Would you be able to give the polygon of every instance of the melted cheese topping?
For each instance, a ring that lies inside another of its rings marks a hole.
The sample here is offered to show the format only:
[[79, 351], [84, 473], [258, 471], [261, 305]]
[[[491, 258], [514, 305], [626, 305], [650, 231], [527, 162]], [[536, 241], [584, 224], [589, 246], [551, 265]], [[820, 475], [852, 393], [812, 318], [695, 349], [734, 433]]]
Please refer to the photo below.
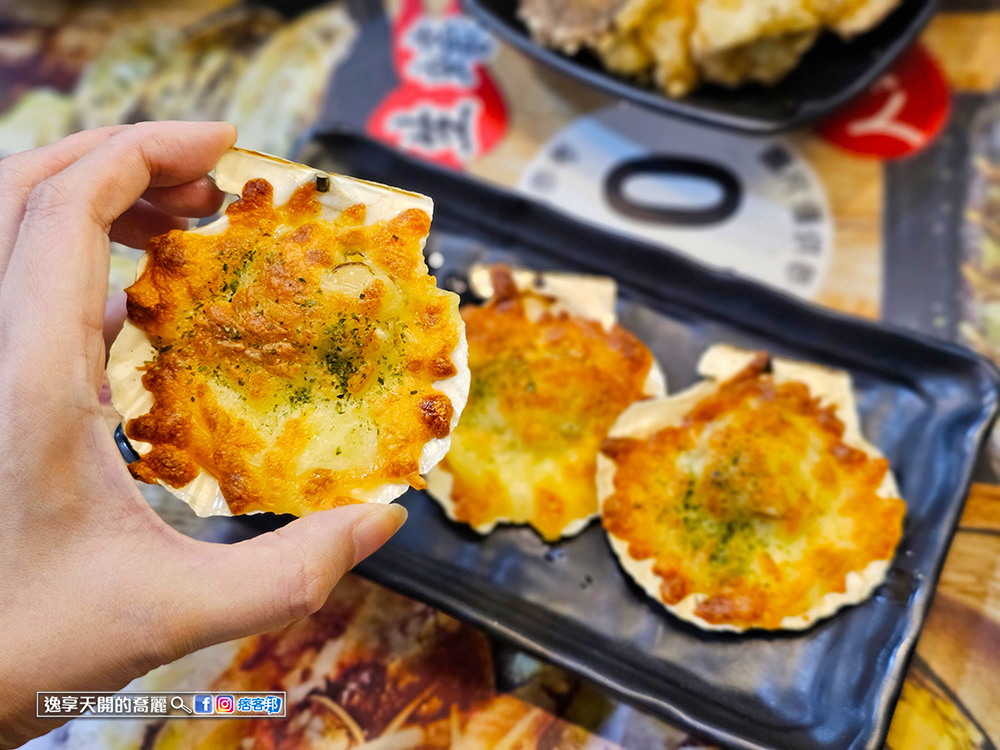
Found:
[[653, 393], [662, 392], [662, 381], [655, 377], [652, 354], [635, 336], [619, 326], [574, 315], [554, 298], [518, 289], [508, 269], [495, 268], [492, 277], [493, 299], [483, 307], [465, 306], [461, 311], [466, 324], [472, 382], [469, 400], [447, 456], [428, 477], [430, 491], [453, 519], [467, 523], [481, 533], [488, 533], [498, 522], [529, 523], [548, 541], [577, 532], [598, 512], [594, 479], [598, 446], [619, 413], [634, 401], [648, 395], [651, 380]]
[[840, 606], [866, 597], [883, 576], [900, 538], [906, 505], [894, 492], [887, 460], [845, 440], [845, 428], [833, 405], [823, 405], [804, 382], [779, 380], [765, 371], [767, 356], [759, 356], [737, 375], [717, 385], [702, 384], [675, 398], [684, 399], [681, 419], [635, 437], [611, 436], [600, 450], [613, 464], [613, 477], [602, 496], [602, 521], [627, 570], [642, 579], [645, 590], [685, 619], [722, 629], [804, 627]]
[[299, 514], [370, 498], [388, 483], [423, 487], [421, 455], [426, 443], [447, 438], [460, 406], [433, 386], [458, 374], [453, 357], [464, 345], [456, 295], [437, 289], [424, 264], [421, 247], [431, 220], [425, 211], [409, 208], [386, 220], [366, 225], [366, 205], [350, 205], [333, 221], [324, 220], [313, 183], [297, 189], [285, 205], [274, 207], [272, 185], [265, 179], [246, 181], [241, 200], [229, 206], [225, 227], [219, 235], [175, 231], [151, 240], [139, 279], [128, 290], [129, 320], [147, 336], [156, 353], [143, 369], [142, 387], [153, 396], [152, 409], [126, 422], [126, 435], [149, 448], [131, 468], [137, 479], [182, 488], [206, 472], [217, 481], [231, 512], [267, 511]]

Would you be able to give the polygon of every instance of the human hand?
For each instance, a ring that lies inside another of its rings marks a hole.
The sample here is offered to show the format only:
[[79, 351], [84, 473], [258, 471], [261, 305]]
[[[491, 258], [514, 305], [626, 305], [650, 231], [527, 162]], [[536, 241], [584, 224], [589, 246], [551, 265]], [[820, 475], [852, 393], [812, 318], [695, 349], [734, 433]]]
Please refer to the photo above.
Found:
[[142, 497], [119, 455], [102, 414], [99, 398], [105, 363], [104, 315], [109, 264], [109, 238], [140, 247], [152, 236], [187, 224], [177, 216], [206, 216], [218, 209], [223, 196], [206, 176], [237, 135], [226, 123], [144, 123], [80, 133], [45, 148], [0, 160], [0, 492], [4, 511], [0, 534], [0, 748], [13, 747], [56, 726], [56, 721], [35, 719], [35, 691], [116, 690], [152, 668], [213, 643], [279, 628], [318, 609], [342, 574], [385, 542], [406, 519], [402, 506], [355, 505], [314, 513], [281, 529], [232, 546], [193, 541], [163, 523]]

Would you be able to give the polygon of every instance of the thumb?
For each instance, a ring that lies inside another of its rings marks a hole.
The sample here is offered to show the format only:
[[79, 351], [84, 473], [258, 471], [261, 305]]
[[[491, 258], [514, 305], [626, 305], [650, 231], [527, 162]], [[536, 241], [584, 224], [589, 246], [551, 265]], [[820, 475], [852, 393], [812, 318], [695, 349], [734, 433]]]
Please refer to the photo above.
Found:
[[123, 291], [109, 297], [106, 303], [103, 326], [103, 333], [105, 341], [105, 349], [106, 353], [110, 351], [110, 347], [121, 330], [126, 316], [126, 295]]
[[357, 504], [322, 511], [300, 518], [279, 529], [233, 545], [204, 544], [202, 556], [185, 587], [183, 612], [174, 611], [173, 616], [180, 619], [171, 639], [179, 655], [211, 644], [281, 628], [319, 609], [342, 576], [387, 541], [407, 518], [407, 510], [399, 505]]

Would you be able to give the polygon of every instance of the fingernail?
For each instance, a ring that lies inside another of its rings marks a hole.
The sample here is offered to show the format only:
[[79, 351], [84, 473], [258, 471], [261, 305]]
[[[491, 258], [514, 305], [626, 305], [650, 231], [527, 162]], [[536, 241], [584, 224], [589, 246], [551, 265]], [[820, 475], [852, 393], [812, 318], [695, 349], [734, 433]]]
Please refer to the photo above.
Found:
[[397, 504], [391, 504], [386, 506], [373, 506], [363, 520], [355, 527], [354, 534], [355, 553], [354, 566], [366, 558], [383, 544], [402, 526], [408, 515], [406, 508]]

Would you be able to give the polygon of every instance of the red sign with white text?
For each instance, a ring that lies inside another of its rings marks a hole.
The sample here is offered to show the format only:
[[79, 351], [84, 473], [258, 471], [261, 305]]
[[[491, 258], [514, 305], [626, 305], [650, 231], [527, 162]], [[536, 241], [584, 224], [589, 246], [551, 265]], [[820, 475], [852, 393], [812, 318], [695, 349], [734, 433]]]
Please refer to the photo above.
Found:
[[451, 167], [459, 168], [493, 148], [507, 130], [507, 111], [503, 96], [490, 75], [486, 64], [496, 51], [496, 41], [453, 3], [440, 16], [426, 13], [422, 0], [404, 0], [393, 25], [393, 63], [401, 82], [399, 87], [389, 94], [368, 118], [367, 131], [373, 136], [406, 151]]
[[884, 158], [899, 158], [918, 152], [932, 142], [944, 127], [950, 113], [951, 97], [948, 85], [943, 73], [935, 60], [920, 44], [913, 47], [886, 73], [862, 94], [820, 125], [818, 129], [821, 136], [840, 147], [856, 153]]

